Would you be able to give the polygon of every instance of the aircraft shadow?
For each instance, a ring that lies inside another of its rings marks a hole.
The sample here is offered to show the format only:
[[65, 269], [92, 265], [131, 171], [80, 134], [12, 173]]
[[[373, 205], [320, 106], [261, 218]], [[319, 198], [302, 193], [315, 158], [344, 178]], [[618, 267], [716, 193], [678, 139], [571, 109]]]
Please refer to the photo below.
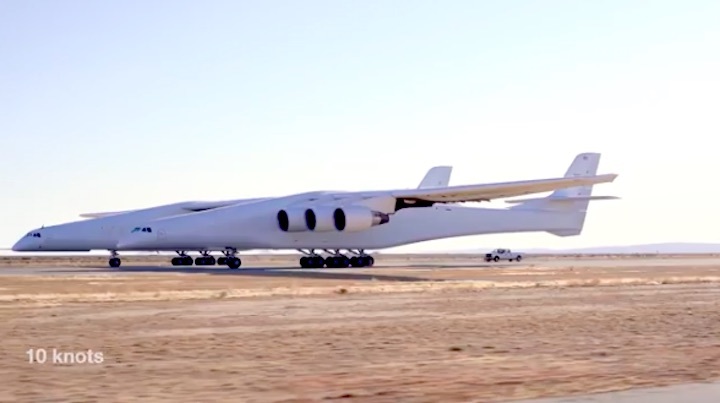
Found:
[[121, 268], [110, 269], [106, 267], [81, 268], [62, 271], [66, 273], [97, 273], [99, 269], [105, 272], [128, 273], [177, 273], [202, 274], [258, 277], [297, 278], [339, 280], [372, 281], [419, 282], [426, 281], [444, 281], [441, 279], [431, 279], [414, 276], [390, 275], [374, 273], [350, 272], [342, 272], [343, 269], [311, 269], [299, 269], [295, 267], [274, 267], [270, 268], [264, 267], [242, 267], [235, 270], [222, 267], [214, 267], [200, 268], [196, 267], [134, 266], [126, 266]]

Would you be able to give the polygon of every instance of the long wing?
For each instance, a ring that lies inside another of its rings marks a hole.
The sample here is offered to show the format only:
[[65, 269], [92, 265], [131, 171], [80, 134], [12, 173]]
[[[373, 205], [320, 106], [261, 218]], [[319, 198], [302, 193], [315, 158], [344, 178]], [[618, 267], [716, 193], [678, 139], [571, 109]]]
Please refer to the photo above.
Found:
[[467, 185], [433, 189], [412, 189], [391, 191], [392, 195], [397, 198], [428, 201], [441, 203], [487, 201], [494, 199], [546, 192], [564, 188], [612, 182], [619, 175], [615, 174], [604, 174], [595, 176], [555, 178], [487, 184]]

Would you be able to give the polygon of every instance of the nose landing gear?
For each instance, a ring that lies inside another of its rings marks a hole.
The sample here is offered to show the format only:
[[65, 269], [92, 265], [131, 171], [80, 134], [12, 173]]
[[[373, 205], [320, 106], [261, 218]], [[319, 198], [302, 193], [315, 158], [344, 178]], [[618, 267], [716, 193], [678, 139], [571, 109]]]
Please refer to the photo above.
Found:
[[121, 266], [121, 260], [116, 250], [110, 250], [111, 256], [108, 262], [109, 266], [112, 268], [117, 268]]

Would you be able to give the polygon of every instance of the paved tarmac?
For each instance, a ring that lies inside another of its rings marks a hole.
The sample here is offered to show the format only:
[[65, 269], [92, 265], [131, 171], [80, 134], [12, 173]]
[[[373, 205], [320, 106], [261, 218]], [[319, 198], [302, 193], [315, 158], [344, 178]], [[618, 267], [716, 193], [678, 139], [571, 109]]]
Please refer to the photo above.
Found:
[[127, 275], [135, 275], [169, 273], [192, 273], [221, 274], [257, 272], [275, 272], [289, 270], [296, 272], [361, 273], [371, 270], [390, 269], [394, 270], [410, 269], [414, 271], [446, 269], [473, 271], [492, 268], [510, 269], [515, 267], [521, 270], [536, 268], [566, 268], [571, 267], [594, 268], [606, 268], [610, 267], [625, 268], [654, 266], [659, 267], [670, 267], [684, 265], [695, 267], [720, 265], [720, 258], [640, 258], [556, 259], [542, 259], [534, 260], [528, 259], [521, 262], [494, 262], [488, 263], [469, 260], [451, 259], [447, 260], [437, 259], [421, 260], [417, 262], [402, 261], [391, 258], [384, 262], [379, 256], [373, 268], [317, 269], [301, 269], [286, 263], [253, 264], [249, 267], [243, 266], [235, 271], [223, 266], [197, 267], [198, 266], [184, 267], [124, 264], [119, 268], [112, 268], [105, 266], [90, 267], [86, 266], [65, 267], [59, 266], [18, 266], [0, 267], [0, 276], [12, 275], [59, 276], [86, 274]]
[[715, 403], [720, 402], [720, 383], [696, 383], [692, 384], [685, 384], [663, 387], [646, 388], [589, 395], [557, 398], [548, 398], [516, 401], [516, 403]]

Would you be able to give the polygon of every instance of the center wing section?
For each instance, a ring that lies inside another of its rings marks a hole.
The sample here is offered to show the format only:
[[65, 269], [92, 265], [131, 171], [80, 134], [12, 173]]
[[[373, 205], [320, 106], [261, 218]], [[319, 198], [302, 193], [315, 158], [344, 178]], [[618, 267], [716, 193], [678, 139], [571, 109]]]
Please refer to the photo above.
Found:
[[498, 183], [455, 186], [433, 189], [412, 189], [391, 191], [392, 196], [400, 199], [444, 203], [489, 201], [494, 199], [519, 196], [536, 193], [546, 192], [564, 188], [602, 183], [613, 182], [618, 175], [614, 173], [594, 176], [555, 178]]
[[167, 212], [163, 215], [173, 215], [182, 214], [205, 211], [233, 205], [250, 203], [265, 200], [268, 198], [254, 198], [252, 199], [239, 199], [219, 201], [192, 201], [151, 207], [138, 209], [109, 212], [104, 212], [84, 213], [79, 216], [83, 218], [100, 218], [129, 213], [154, 210], [160, 211], [162, 209]]

